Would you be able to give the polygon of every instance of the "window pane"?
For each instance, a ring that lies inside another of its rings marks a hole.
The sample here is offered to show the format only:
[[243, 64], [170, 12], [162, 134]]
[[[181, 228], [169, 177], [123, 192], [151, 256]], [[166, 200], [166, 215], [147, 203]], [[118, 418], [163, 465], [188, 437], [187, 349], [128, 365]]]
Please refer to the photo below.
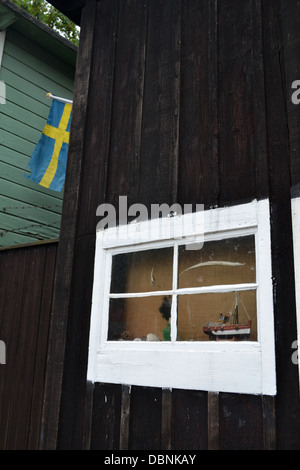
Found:
[[168, 290], [172, 289], [173, 250], [173, 248], [165, 248], [163, 249], [157, 249], [134, 252], [122, 254], [114, 255], [112, 263], [112, 272], [111, 293], [135, 293]]
[[111, 299], [109, 311], [109, 324], [108, 341], [122, 340], [133, 341], [133, 340], [156, 341], [170, 341], [170, 329], [171, 297], [152, 296], [150, 297], [124, 299]]
[[[177, 341], [191, 341], [226, 340], [244, 340], [257, 341], [256, 302], [256, 291], [249, 291], [224, 293], [185, 295], [178, 296]], [[249, 321], [251, 322], [250, 331], [250, 335], [248, 335], [249, 329]]]
[[198, 250], [187, 250], [185, 244], [179, 247], [178, 287], [181, 288], [231, 284], [252, 283], [256, 283], [255, 252], [255, 243], [254, 236], [248, 236], [231, 239], [205, 242], [202, 248]]

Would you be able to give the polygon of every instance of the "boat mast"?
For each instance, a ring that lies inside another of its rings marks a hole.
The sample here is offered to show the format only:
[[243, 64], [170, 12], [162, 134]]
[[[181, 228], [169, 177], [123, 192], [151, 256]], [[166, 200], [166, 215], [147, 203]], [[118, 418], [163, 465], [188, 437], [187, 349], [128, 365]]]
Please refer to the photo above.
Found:
[[238, 324], [238, 294], [236, 291], [235, 296], [235, 304], [234, 317], [233, 321], [234, 319], [234, 324]]

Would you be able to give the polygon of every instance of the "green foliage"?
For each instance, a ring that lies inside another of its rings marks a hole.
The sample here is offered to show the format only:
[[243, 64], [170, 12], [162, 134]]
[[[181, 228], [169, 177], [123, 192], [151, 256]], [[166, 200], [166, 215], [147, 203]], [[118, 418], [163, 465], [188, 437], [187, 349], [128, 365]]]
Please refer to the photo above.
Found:
[[70, 20], [45, 0], [10, 0], [18, 6], [22, 8], [42, 22], [46, 24], [55, 31], [59, 33], [64, 37], [72, 42], [77, 46], [79, 42], [79, 30], [77, 26]]

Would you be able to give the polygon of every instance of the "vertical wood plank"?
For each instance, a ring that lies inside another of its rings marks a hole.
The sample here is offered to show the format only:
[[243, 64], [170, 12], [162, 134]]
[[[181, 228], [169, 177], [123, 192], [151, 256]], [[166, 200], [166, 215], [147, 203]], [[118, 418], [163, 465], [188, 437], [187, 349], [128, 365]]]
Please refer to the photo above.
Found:
[[135, 0], [128, 2], [120, 2], [120, 6], [115, 56], [114, 83], [112, 103], [111, 133], [110, 138], [109, 161], [107, 175], [106, 202], [113, 204], [116, 209], [119, 204], [118, 199], [120, 195], [128, 196], [128, 206], [138, 202], [141, 148], [144, 87], [146, 44], [148, 12], [148, 1]]
[[44, 275], [41, 280], [42, 284], [42, 293], [40, 303], [39, 318], [35, 356], [35, 364], [34, 377], [32, 385], [32, 399], [30, 423], [27, 449], [37, 450], [39, 445], [40, 428], [44, 386], [44, 379], [46, 367], [47, 349], [52, 301], [53, 288], [56, 260], [57, 244], [53, 244], [45, 247], [39, 247], [46, 252], [44, 271]]
[[220, 450], [263, 450], [263, 433], [262, 410], [262, 403], [261, 396], [251, 395], [243, 395], [219, 393], [220, 409]]
[[276, 416], [275, 397], [263, 396], [262, 399], [263, 423], [264, 450], [277, 450], [276, 427]]
[[93, 409], [93, 414], [91, 438], [91, 450], [119, 450], [120, 434], [121, 409], [122, 397], [122, 386], [120, 385], [96, 383], [94, 388]]
[[219, 393], [208, 392], [208, 450], [219, 450]]
[[122, 404], [121, 409], [120, 432], [120, 447], [119, 445], [120, 450], [128, 450], [129, 436], [130, 414], [130, 408], [131, 390], [131, 386], [123, 385], [122, 388]]
[[83, 426], [82, 449], [84, 450], [90, 450], [91, 444], [92, 423], [93, 413], [93, 401], [95, 385], [94, 383], [88, 381], [86, 385], [85, 401], [84, 408], [84, 419]]
[[179, 108], [180, 64], [180, 0], [152, 0], [149, 4], [149, 10], [145, 72], [141, 151], [139, 201], [148, 207], [152, 204], [159, 204], [176, 202], [177, 186], [178, 131]]
[[129, 446], [129, 450], [161, 450], [161, 425], [162, 399], [161, 390], [157, 388], [139, 387], [135, 386], [131, 388], [131, 398]]
[[299, 111], [300, 105], [295, 105], [292, 101], [292, 93], [296, 90], [291, 88], [293, 82], [300, 79], [300, 57], [299, 53], [300, 47], [300, 4], [295, 0], [290, 1], [286, 0], [280, 0], [279, 5], [281, 14], [280, 16], [282, 28], [283, 42], [283, 52], [285, 80], [284, 89], [285, 87], [287, 114], [289, 129], [290, 155], [291, 181], [292, 188], [300, 184], [300, 135], [299, 131], [300, 125], [300, 113]]
[[175, 450], [207, 450], [208, 446], [208, 420], [207, 397], [207, 392], [172, 389], [172, 445]]
[[[90, 66], [90, 74], [88, 112], [86, 117], [83, 159], [83, 170], [80, 190], [81, 200], [78, 208], [77, 221], [78, 236], [91, 236], [94, 240], [97, 222], [96, 211], [99, 204], [110, 202], [107, 198], [107, 179], [110, 165], [111, 139], [113, 112], [113, 99], [115, 87], [115, 74], [118, 21], [119, 0], [105, 0], [97, 3], [95, 15], [88, 28], [94, 25], [93, 51]], [[122, 147], [116, 157], [122, 161]], [[113, 176], [118, 180], [120, 176], [119, 172]], [[93, 260], [90, 260], [90, 269], [93, 269]], [[121, 102], [124, 97], [120, 97]], [[118, 192], [118, 188], [113, 189]]]
[[263, 27], [262, 0], [254, 0], [252, 3], [252, 11], [253, 47], [251, 51], [253, 76], [254, 85], [253, 92], [254, 137], [254, 141], [255, 162], [256, 172], [255, 176], [256, 180], [256, 192], [255, 197], [260, 200], [269, 197], [268, 154], [267, 127], [267, 118], [265, 86], [264, 56], [263, 53]]
[[167, 451], [172, 449], [172, 389], [162, 389], [162, 430], [161, 445], [161, 449]]
[[178, 191], [178, 198], [181, 205], [203, 203], [208, 207], [215, 206], [218, 201], [219, 186], [218, 175], [218, 127], [217, 84], [218, 72], [217, 67], [218, 39], [217, 1], [195, 0], [190, 0], [182, 3], [181, 38], [181, 76], [180, 87], [181, 91], [180, 108], [179, 174]]
[[234, 0], [227, 2], [219, 2], [218, 21], [219, 66], [218, 85], [219, 156], [220, 205], [242, 201], [252, 200], [257, 191], [257, 150], [266, 154], [264, 147], [264, 139], [260, 142], [255, 138], [257, 123], [260, 136], [264, 131], [264, 113], [257, 115], [258, 105], [264, 105], [262, 92], [264, 85], [257, 61], [261, 52], [261, 40], [258, 27], [259, 23], [260, 11], [252, 0], [241, 2]]
[[57, 266], [51, 323], [45, 393], [40, 444], [40, 449], [55, 449], [57, 444], [58, 428], [65, 353], [70, 294], [74, 256], [74, 247], [78, 209], [80, 198], [80, 186], [83, 161], [85, 128], [82, 124], [86, 120], [91, 65], [93, 50], [94, 23], [96, 2], [91, 0], [83, 10], [82, 19], [82, 31], [78, 54], [77, 69], [74, 87], [74, 98], [73, 113], [68, 158], [60, 239], [58, 251]]

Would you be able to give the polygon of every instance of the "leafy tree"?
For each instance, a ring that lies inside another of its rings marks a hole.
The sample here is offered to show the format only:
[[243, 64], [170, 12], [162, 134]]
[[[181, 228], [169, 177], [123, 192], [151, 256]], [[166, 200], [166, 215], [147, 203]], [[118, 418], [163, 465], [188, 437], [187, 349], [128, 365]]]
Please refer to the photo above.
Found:
[[34, 16], [42, 22], [46, 24], [55, 31], [59, 33], [64, 37], [72, 42], [77, 46], [79, 42], [79, 28], [69, 19], [51, 5], [47, 1], [43, 0], [10, 0], [15, 4]]

